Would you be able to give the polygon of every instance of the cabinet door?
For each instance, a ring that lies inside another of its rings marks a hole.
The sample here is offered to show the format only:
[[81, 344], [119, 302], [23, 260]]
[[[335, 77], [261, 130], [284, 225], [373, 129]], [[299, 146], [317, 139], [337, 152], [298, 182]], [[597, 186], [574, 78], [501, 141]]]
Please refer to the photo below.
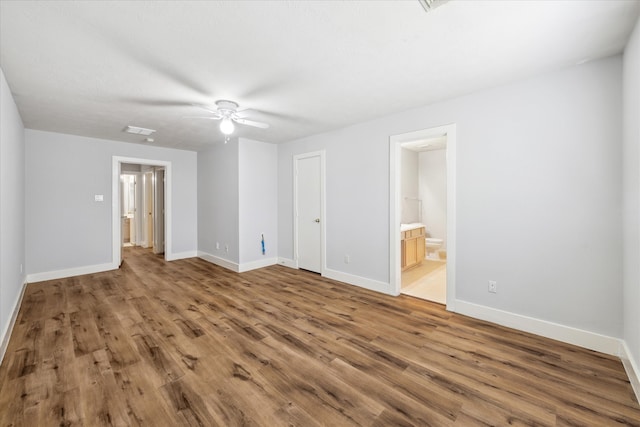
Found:
[[426, 242], [423, 236], [415, 239], [417, 246], [417, 257], [416, 262], [420, 263], [421, 262], [425, 259], [425, 254], [426, 250], [425, 245]]
[[418, 239], [411, 238], [413, 239], [409, 239], [405, 240], [406, 244], [406, 254], [407, 266], [409, 266], [414, 265], [417, 261], [417, 251], [416, 240]]

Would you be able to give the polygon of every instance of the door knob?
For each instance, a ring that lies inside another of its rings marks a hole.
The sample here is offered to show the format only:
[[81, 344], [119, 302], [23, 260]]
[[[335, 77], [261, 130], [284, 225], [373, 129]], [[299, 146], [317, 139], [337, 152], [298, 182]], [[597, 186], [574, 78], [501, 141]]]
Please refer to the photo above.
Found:
[[317, 217], [314, 221], [314, 222], [319, 223], [320, 221], [319, 217], [318, 219]]

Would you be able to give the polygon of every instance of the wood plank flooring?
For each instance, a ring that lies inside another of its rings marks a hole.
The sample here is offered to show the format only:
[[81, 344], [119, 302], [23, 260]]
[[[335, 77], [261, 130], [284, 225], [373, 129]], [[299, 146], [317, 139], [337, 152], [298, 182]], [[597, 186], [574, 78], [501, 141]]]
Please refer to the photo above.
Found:
[[196, 258], [168, 263], [141, 248], [127, 248], [125, 262], [120, 270], [29, 285], [0, 372], [0, 426], [183, 426], [429, 426], [533, 425], [542, 426], [640, 426], [640, 409], [619, 359], [447, 312], [440, 305], [405, 296], [389, 297], [278, 265], [238, 275]]

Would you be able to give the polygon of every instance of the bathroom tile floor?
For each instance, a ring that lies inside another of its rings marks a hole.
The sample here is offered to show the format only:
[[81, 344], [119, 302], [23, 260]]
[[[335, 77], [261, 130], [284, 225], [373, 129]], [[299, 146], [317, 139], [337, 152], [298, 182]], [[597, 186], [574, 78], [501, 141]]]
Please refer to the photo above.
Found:
[[402, 273], [402, 286], [401, 293], [415, 297], [435, 302], [442, 304], [446, 304], [446, 262], [439, 261], [425, 260], [422, 265], [414, 268]]

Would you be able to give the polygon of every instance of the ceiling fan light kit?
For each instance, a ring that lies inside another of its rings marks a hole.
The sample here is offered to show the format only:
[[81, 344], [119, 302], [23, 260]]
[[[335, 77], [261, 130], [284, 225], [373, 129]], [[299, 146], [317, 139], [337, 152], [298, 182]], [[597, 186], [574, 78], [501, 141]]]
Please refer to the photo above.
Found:
[[212, 109], [206, 106], [194, 104], [194, 106], [205, 110], [212, 114], [211, 116], [203, 117], [192, 117], [195, 118], [199, 118], [217, 120], [221, 120], [219, 128], [221, 132], [225, 135], [225, 144], [228, 140], [228, 137], [235, 131], [235, 123], [264, 129], [269, 128], [268, 124], [245, 119], [244, 116], [238, 113], [250, 110], [247, 108], [240, 108], [237, 102], [226, 100], [219, 100], [215, 102], [217, 109]]
[[222, 120], [219, 127], [221, 132], [226, 135], [229, 135], [233, 133], [235, 129], [233, 122], [230, 117], [226, 117], [222, 119]]

